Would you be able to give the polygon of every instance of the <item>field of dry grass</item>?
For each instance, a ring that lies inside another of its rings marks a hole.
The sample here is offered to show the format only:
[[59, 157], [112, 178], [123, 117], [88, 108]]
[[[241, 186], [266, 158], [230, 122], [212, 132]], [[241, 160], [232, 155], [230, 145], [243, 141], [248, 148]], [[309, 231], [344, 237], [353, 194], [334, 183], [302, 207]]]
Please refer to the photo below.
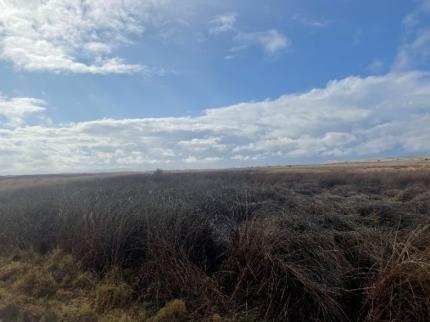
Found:
[[186, 307], [184, 302], [180, 300], [174, 300], [169, 302], [157, 312], [142, 303], [136, 304], [132, 297], [134, 291], [118, 277], [111, 275], [104, 278], [99, 278], [89, 271], [83, 271], [74, 257], [57, 250], [49, 254], [42, 255], [29, 251], [17, 251], [12, 257], [0, 257], [0, 311], [3, 321], [72, 321], [76, 322], [87, 321], [101, 321], [105, 322], [128, 321], [148, 321], [155, 322], [168, 321], [180, 319], [186, 315]]
[[403, 322], [430, 321], [430, 160], [418, 159], [310, 166], [274, 167], [219, 171], [205, 171], [54, 176], [6, 177], [0, 179], [0, 320], [5, 322], [24, 321], [256, 321], [394, 321]]

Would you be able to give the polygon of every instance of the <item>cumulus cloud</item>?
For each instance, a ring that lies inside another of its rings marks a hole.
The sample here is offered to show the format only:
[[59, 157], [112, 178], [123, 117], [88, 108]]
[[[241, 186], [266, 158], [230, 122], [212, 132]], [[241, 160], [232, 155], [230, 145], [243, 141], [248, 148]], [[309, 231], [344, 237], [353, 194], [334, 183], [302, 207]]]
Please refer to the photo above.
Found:
[[105, 119], [51, 126], [26, 124], [22, 121], [28, 113], [44, 113], [44, 105], [42, 101], [31, 99], [2, 99], [1, 111], [10, 111], [1, 113], [16, 126], [0, 126], [0, 168], [3, 173], [16, 173], [123, 169], [186, 168], [275, 164], [309, 161], [315, 162], [337, 159], [352, 159], [386, 155], [416, 155], [430, 152], [430, 74], [422, 72], [408, 72], [366, 77], [351, 77], [330, 82], [323, 88], [319, 88], [303, 93], [286, 95], [273, 100], [240, 103], [232, 106], [208, 109], [200, 116], [190, 117], [152, 118], [115, 120]]
[[149, 20], [152, 10], [163, 5], [167, 1], [139, 0], [93, 0], [87, 1], [73, 0], [4, 0], [0, 2], [0, 59], [13, 63], [16, 67], [30, 71], [44, 71], [100, 74], [121, 73], [133, 73], [149, 69], [143, 65], [126, 63], [120, 57], [116, 57], [111, 54], [117, 47], [129, 44], [132, 36], [141, 34], [144, 30], [145, 22]]
[[204, 151], [210, 149], [215, 149], [221, 151], [225, 149], [226, 145], [219, 142], [223, 139], [220, 137], [209, 137], [207, 138], [194, 138], [190, 140], [187, 140], [179, 141], [178, 144], [180, 146], [193, 151]]
[[0, 126], [5, 127], [14, 127], [18, 126], [23, 125], [26, 118], [27, 117], [35, 113], [45, 111], [45, 101], [33, 98], [21, 97], [8, 98], [0, 95]]

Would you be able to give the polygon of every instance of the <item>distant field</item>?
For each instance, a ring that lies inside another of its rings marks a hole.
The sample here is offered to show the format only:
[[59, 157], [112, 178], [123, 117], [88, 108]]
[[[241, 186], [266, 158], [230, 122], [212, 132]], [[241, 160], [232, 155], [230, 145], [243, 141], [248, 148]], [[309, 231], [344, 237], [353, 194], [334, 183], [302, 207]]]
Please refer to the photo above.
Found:
[[[248, 172], [264, 172], [262, 173], [283, 172], [300, 173], [348, 171], [360, 172], [375, 171], [415, 171], [419, 170], [430, 171], [430, 157], [428, 158], [406, 159], [391, 160], [371, 161], [342, 162], [316, 165], [300, 165], [280, 166], [232, 169], [216, 170], [211, 169], [201, 170], [187, 170], [165, 171], [167, 173], [197, 173], [220, 172], [235, 172], [239, 171]], [[149, 174], [152, 172], [111, 172], [113, 173], [83, 174], [63, 174], [41, 175], [7, 176], [0, 176], [0, 191], [8, 190], [12, 190], [29, 187], [35, 187], [56, 184], [65, 184], [80, 181], [88, 181], [98, 179], [111, 177], [130, 176], [142, 174]]]
[[430, 321], [430, 160], [418, 159], [239, 169], [159, 172], [0, 177], [0, 321], [244, 321], [412, 321]]
[[38, 175], [16, 176], [0, 176], [0, 191], [8, 191], [17, 190], [25, 188], [50, 186], [51, 185], [57, 185], [68, 184], [81, 181], [89, 181], [100, 178], [105, 178], [114, 176], [125, 175], [124, 172], [120, 174], [85, 174], [53, 175]]

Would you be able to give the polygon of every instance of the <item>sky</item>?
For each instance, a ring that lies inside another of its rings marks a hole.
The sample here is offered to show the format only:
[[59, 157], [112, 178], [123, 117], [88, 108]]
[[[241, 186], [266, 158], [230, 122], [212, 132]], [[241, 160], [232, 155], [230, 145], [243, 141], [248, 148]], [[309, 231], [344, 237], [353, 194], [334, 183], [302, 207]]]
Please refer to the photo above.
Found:
[[391, 157], [421, 156], [430, 154], [430, 0], [268, 0], [262, 1], [220, 0], [0, 0], [0, 175], [42, 173], [169, 169], [216, 168], [318, 163]]

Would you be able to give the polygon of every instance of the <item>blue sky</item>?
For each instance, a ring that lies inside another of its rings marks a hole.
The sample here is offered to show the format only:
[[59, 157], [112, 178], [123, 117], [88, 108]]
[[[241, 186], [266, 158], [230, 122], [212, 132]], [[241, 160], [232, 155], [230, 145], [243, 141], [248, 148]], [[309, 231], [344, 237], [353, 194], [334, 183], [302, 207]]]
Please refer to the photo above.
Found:
[[377, 157], [422, 155], [430, 153], [430, 0], [331, 0], [214, 1], [210, 0], [85, 0], [1, 0], [0, 5], [0, 165], [4, 174], [20, 173], [63, 172], [128, 169], [133, 170], [224, 167], [319, 162], [360, 159]]

